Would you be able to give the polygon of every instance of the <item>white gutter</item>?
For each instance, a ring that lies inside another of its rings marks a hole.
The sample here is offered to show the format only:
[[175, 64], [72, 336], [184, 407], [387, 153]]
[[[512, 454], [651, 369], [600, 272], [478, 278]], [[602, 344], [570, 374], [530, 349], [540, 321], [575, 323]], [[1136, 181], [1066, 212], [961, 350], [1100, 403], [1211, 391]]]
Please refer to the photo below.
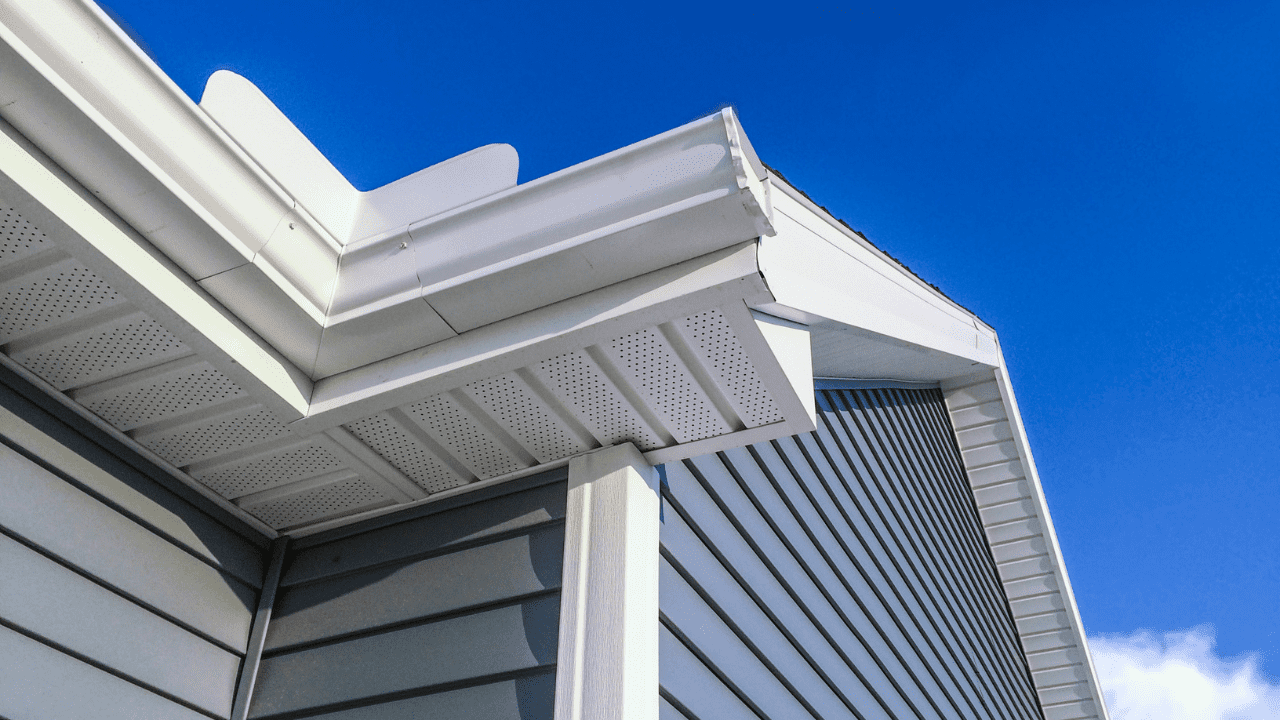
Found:
[[[730, 109], [528, 184], [514, 188], [515, 152], [504, 146], [488, 146], [368, 193], [357, 193], [253, 85], [228, 73], [216, 73], [199, 108], [97, 7], [85, 1], [7, 0], [0, 8], [0, 114], [307, 375], [316, 379], [366, 365], [546, 305], [773, 232], [765, 172]], [[487, 290], [501, 282], [500, 296]]]
[[102, 11], [90, 2], [44, 2], [40, 0], [13, 0], [0, 6], [0, 65], [0, 114], [198, 281], [246, 263], [263, 248], [294, 205], [286, 193], [260, 171]]
[[[266, 264], [295, 268], [294, 286], [318, 288], [335, 283], [323, 317], [315, 324], [296, 318], [304, 349], [319, 348], [309, 374], [319, 379], [359, 367], [772, 232], [764, 168], [755, 157], [735, 116], [728, 110], [523, 185], [516, 186], [517, 157], [508, 145], [488, 145], [370, 192], [359, 193], [254, 85], [230, 72], [213, 75], [200, 105], [256, 160], [335, 233], [342, 250], [336, 271], [325, 257], [302, 263], [297, 240], [282, 230], [261, 252], [261, 272], [246, 268], [240, 286], [265, 287]], [[247, 317], [284, 303], [227, 289], [217, 293], [234, 310]], [[279, 314], [262, 320], [263, 332], [279, 331]]]

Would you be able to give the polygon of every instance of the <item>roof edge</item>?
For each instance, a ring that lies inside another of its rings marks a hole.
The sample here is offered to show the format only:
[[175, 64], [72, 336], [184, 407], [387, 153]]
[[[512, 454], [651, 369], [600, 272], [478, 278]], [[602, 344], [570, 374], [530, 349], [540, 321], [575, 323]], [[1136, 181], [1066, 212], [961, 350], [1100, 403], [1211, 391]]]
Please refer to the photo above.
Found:
[[769, 167], [771, 184], [816, 214], [824, 218], [835, 228], [851, 240], [879, 257], [886, 262], [899, 268], [905, 276], [936, 297], [969, 316], [977, 323], [990, 332], [995, 332], [993, 328], [970, 310], [951, 298], [938, 287], [923, 279], [903, 263], [871, 242], [867, 237], [860, 232], [851, 228], [847, 223], [836, 217], [828, 210], [811, 199], [808, 194], [792, 185], [781, 173]]
[[[1066, 665], [1035, 669], [1027, 659], [1034, 678], [1036, 672], [1079, 664], [1084, 675], [1076, 681], [1089, 691], [1070, 702], [1085, 720], [1109, 720], [1109, 716], [1067, 570], [1003, 356], [997, 339], [998, 366], [988, 371], [942, 381], [941, 385], [960, 450], [989, 546], [997, 544], [992, 533], [999, 532], [1001, 544], [1032, 543], [1037, 533], [1044, 538], [1045, 549], [1038, 554], [1022, 555], [1003, 561], [994, 556], [1015, 624], [1021, 616], [1014, 606], [1023, 603], [1037, 603], [1059, 595], [1066, 615], [1066, 629], [1081, 658]], [[1027, 645], [1028, 635], [1044, 635], [1045, 628], [1017, 628], [1026, 655], [1034, 654]], [[1070, 658], [1071, 644], [1034, 650], [1042, 655], [1060, 652]], [[1027, 486], [1025, 494], [995, 488], [1015, 487], [1024, 480]], [[1028, 618], [1047, 615], [1043, 608], [1027, 608]], [[1034, 524], [1028, 529], [1015, 532], [1008, 528], [1027, 522]], [[988, 408], [998, 402], [1003, 418]], [[1045, 692], [1035, 683], [1043, 708]], [[1056, 679], [1048, 692], [1063, 686]], [[974, 419], [961, 421], [960, 416], [968, 414]], [[1042, 585], [1045, 574], [1053, 580]], [[1007, 422], [1007, 431], [999, 429]]]
[[[325, 184], [344, 193], [351, 186], [250, 82], [226, 72], [214, 75], [209, 112], [194, 104], [106, 14], [91, 3], [12, 0], [0, 17], [0, 54], [12, 70], [0, 78], [0, 115], [309, 378], [325, 377], [439, 341], [472, 329], [772, 232], [768, 183], [736, 117], [728, 110], [521, 186], [514, 186], [515, 154], [508, 146], [493, 146], [444, 162], [360, 197], [362, 210], [375, 214], [413, 199], [415, 221], [402, 216], [352, 221], [354, 230], [392, 228], [366, 243], [353, 243], [349, 260], [345, 238], [333, 233], [317, 199], [304, 203], [253, 155], [263, 152], [261, 138], [248, 143], [242, 127], [231, 134], [222, 126], [264, 115], [317, 167], [330, 167]], [[479, 186], [440, 205], [419, 208], [420, 193], [459, 184], [464, 177], [482, 178]], [[501, 303], [469, 303], [462, 297], [498, 280], [512, 288]], [[237, 117], [226, 100], [248, 97], [258, 110]], [[642, 241], [653, 249], [638, 261], [627, 249]], [[598, 201], [612, 186], [615, 203]]]
[[1048, 543], [1055, 572], [1061, 578], [1061, 591], [1065, 597], [1072, 627], [1083, 654], [1083, 661], [1088, 673], [1088, 679], [1101, 720], [1109, 720], [1109, 716], [1088, 643], [1087, 637], [1051, 515], [1049, 511], [1047, 500], [1030, 447], [1005, 360], [997, 339], [1000, 362], [995, 372], [1002, 399], [1009, 411], [1009, 417], [1014, 429], [1014, 439], [1033, 491], [1037, 510], [1045, 526], [1044, 530]]

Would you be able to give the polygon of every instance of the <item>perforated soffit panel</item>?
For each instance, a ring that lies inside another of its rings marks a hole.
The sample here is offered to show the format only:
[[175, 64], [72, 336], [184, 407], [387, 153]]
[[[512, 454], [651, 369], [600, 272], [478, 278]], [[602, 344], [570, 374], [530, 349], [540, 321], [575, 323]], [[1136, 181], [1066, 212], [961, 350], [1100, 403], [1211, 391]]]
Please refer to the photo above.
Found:
[[479, 481], [520, 473], [598, 447], [630, 441], [646, 452], [777, 424], [777, 435], [788, 434], [782, 414], [723, 311], [713, 308], [578, 349], [314, 434], [297, 433], [157, 321], [126, 299], [0, 198], [0, 351], [169, 463], [275, 529], [293, 529], [382, 507], [411, 502]]

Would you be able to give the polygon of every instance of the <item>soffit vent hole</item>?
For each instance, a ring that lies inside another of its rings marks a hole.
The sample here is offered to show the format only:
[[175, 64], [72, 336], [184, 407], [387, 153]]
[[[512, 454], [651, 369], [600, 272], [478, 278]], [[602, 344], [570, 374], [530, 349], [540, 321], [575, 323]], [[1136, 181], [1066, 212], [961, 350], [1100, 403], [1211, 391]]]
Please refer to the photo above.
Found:
[[552, 460], [570, 456], [589, 449], [582, 445], [524, 384], [507, 374], [470, 384], [467, 388], [482, 408], [494, 417], [537, 457]]
[[39, 252], [52, 246], [45, 233], [34, 226], [14, 209], [0, 204], [0, 264], [5, 264]]
[[196, 461], [240, 449], [287, 435], [289, 430], [268, 409], [259, 406], [236, 414], [213, 419], [197, 427], [149, 439], [144, 442], [147, 447], [176, 466], [180, 467]]
[[405, 411], [434, 433], [437, 439], [443, 442], [447, 450], [464, 461], [481, 480], [521, 469], [523, 465], [502, 448], [493, 437], [470, 418], [448, 397], [440, 395], [405, 407]]
[[557, 399], [572, 411], [603, 446], [630, 442], [645, 451], [663, 446], [660, 439], [644, 426], [639, 417], [593, 362], [583, 352], [575, 351], [543, 361], [532, 368], [533, 373], [556, 395]]
[[684, 319], [679, 324], [691, 340], [695, 351], [711, 369], [714, 378], [727, 393], [744, 415], [742, 419], [749, 428], [781, 421], [783, 417], [720, 309], [712, 309]]
[[386, 504], [390, 499], [380, 490], [359, 477], [353, 477], [301, 493], [267, 502], [247, 510], [273, 528], [285, 528], [309, 521], [331, 518], [351, 513], [371, 506]]
[[427, 492], [432, 493], [462, 485], [464, 481], [448, 469], [446, 465], [391, 419], [380, 414], [345, 425], [346, 429], [385, 460], [410, 478]]
[[684, 443], [727, 433], [730, 429], [679, 362], [675, 354], [656, 329], [648, 328], [611, 341], [610, 347], [634, 380], [639, 394], [671, 422], [673, 434]]
[[86, 400], [84, 405], [105, 420], [122, 429], [137, 427], [166, 417], [190, 411], [247, 395], [244, 391], [219, 371], [206, 365], [201, 365], [179, 375], [168, 377], [154, 384], [122, 390], [118, 392]]
[[103, 331], [94, 332], [79, 339], [40, 348], [32, 352], [15, 354], [14, 359], [59, 389], [83, 385], [187, 355], [191, 352], [185, 345], [153, 319], [135, 316], [134, 320]]
[[344, 465], [318, 442], [228, 467], [224, 467], [194, 475], [198, 480], [227, 498], [234, 498], [279, 485], [341, 469]]
[[101, 279], [87, 269], [67, 262], [61, 270], [52, 270], [20, 285], [12, 286], [0, 293], [0, 343], [8, 342], [43, 327], [63, 322], [80, 313], [119, 303], [124, 300]]

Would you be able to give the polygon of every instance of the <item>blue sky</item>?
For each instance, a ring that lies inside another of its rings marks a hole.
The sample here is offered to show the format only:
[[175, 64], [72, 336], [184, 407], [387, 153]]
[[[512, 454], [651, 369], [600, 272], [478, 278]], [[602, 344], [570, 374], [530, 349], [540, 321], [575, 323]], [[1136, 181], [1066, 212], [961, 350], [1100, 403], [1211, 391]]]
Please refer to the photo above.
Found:
[[538, 4], [108, 0], [109, 6], [181, 87], [196, 100], [213, 70], [228, 67], [256, 82], [359, 188], [372, 188], [485, 143], [509, 142], [520, 151], [522, 182], [634, 142], [733, 104], [761, 157], [804, 191], [998, 329], [1087, 629], [1091, 635], [1180, 631], [1211, 624], [1222, 656], [1255, 653], [1262, 674], [1280, 679], [1280, 186], [1280, 4], [1074, 3], [1037, 4], [739, 3], [692, 9], [686, 3], [558, 6]]

